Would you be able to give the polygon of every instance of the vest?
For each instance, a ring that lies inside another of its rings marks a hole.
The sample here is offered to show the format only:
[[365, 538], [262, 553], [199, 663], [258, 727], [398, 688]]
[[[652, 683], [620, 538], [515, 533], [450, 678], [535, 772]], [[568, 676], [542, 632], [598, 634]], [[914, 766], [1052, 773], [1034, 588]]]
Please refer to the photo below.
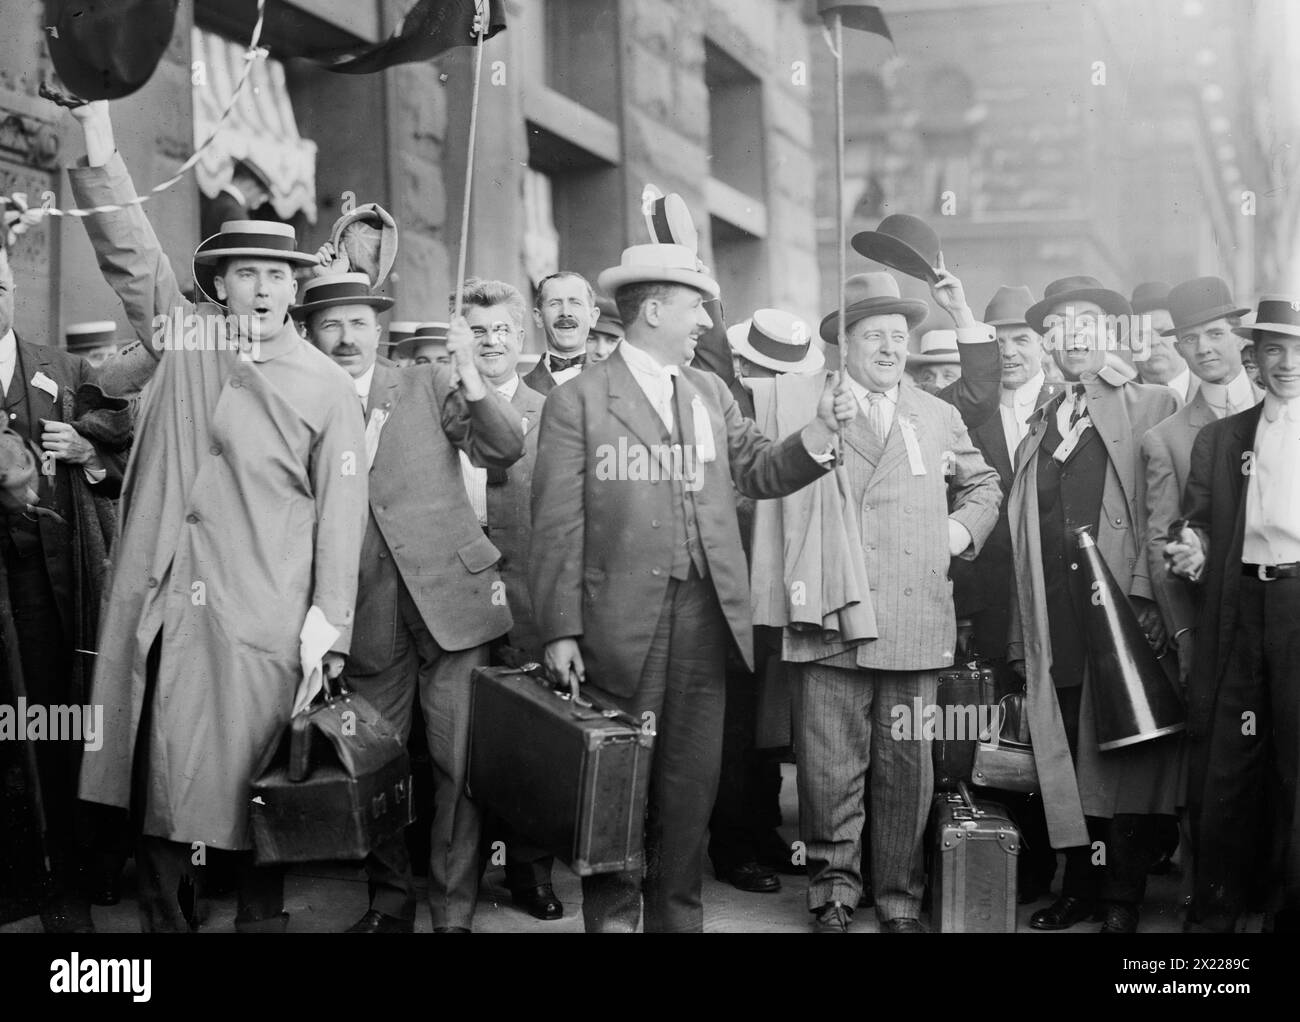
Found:
[[[673, 466], [682, 465], [683, 471], [664, 471], [671, 480], [673, 493], [672, 504], [674, 545], [670, 578], [685, 581], [688, 577], [690, 568], [693, 564], [700, 578], [708, 576], [707, 564], [699, 536], [694, 491], [687, 489], [683, 475], [689, 472], [703, 473], [703, 467], [693, 453], [689, 459], [682, 455], [680, 461], [673, 459]], [[671, 435], [663, 428], [657, 412], [653, 413], [661, 428], [661, 434], [676, 452], [682, 448], [683, 442], [682, 424], [684, 415], [691, 411], [680, 398], [679, 388], [674, 385], [674, 423]]]

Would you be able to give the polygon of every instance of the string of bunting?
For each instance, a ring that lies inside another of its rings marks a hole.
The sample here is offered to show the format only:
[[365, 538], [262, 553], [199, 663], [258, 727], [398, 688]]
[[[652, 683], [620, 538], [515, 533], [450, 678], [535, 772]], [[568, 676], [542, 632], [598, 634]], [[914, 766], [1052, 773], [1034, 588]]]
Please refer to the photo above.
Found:
[[140, 205], [175, 185], [194, 167], [202, 154], [213, 142], [233, 110], [250, 75], [254, 61], [265, 58], [268, 54], [267, 49], [259, 46], [265, 18], [266, 0], [258, 0], [256, 18], [242, 71], [228, 104], [207, 138], [172, 176], [156, 185], [143, 195], [137, 195], [126, 203], [105, 205], [81, 209], [76, 208], [64, 210], [53, 208], [32, 209], [29, 213], [50, 216], [86, 217], [97, 214], [121, 211], [134, 205]]

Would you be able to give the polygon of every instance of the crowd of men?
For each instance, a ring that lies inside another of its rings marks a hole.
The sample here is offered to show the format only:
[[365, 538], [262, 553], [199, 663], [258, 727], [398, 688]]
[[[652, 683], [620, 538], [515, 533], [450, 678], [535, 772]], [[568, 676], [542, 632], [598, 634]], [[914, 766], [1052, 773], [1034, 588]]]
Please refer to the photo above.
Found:
[[[539, 281], [531, 316], [547, 347], [531, 372], [519, 374], [529, 302], [511, 285], [482, 276], [465, 280], [444, 321], [382, 323], [393, 302], [332, 243], [304, 253], [289, 225], [226, 218], [195, 251], [191, 302], [152, 231], [115, 144], [106, 103], [77, 107], [87, 155], [69, 174], [77, 206], [111, 208], [81, 221], [137, 338], [93, 367], [79, 356], [14, 338], [12, 273], [0, 254], [0, 376], [10, 428], [46, 453], [38, 500], [8, 509], [3, 551], [26, 693], [32, 702], [102, 706], [102, 744], [44, 743], [38, 753], [49, 867], [36, 905], [49, 931], [90, 930], [90, 903], [115, 901], [123, 856], [133, 852], [142, 928], [193, 931], [218, 862], [237, 891], [239, 931], [284, 931], [283, 868], [255, 865], [247, 810], [250, 776], [265, 747], [285, 729], [302, 675], [300, 647], [316, 644], [326, 676], [343, 678], [407, 738], [418, 698], [434, 774], [427, 903], [435, 932], [472, 929], [486, 835], [505, 839], [513, 899], [541, 920], [560, 917], [549, 853], [475, 803], [466, 788], [473, 669], [541, 662], [553, 682], [656, 722], [642, 870], [583, 877], [581, 910], [588, 931], [701, 931], [705, 856], [721, 879], [755, 895], [780, 889], [780, 875], [805, 874], [812, 929], [843, 933], [872, 904], [884, 932], [924, 931], [925, 835], [936, 784], [930, 739], [896, 732], [897, 708], [937, 703], [940, 672], [977, 655], [993, 666], [1001, 692], [1024, 691], [1039, 792], [1012, 802], [1027, 845], [1019, 865], [1021, 902], [1046, 899], [1064, 853], [1059, 895], [1031, 917], [1035, 929], [1137, 930], [1148, 874], [1178, 851], [1195, 882], [1186, 927], [1230, 932], [1253, 910], [1267, 910], [1273, 930], [1295, 929], [1300, 903], [1300, 706], [1300, 298], [1263, 296], [1252, 321], [1220, 278], [1141, 284], [1128, 297], [1083, 274], [1053, 281], [1040, 299], [1020, 284], [1000, 287], [977, 320], [960, 281], [940, 263], [923, 273], [953, 328], [908, 340], [931, 310], [883, 270], [853, 276], [817, 331], [841, 367], [830, 374], [812, 332], [791, 313], [767, 308], [726, 329], [716, 280], [675, 233], [632, 247], [594, 283], [565, 270]], [[1076, 531], [1085, 527], [1186, 704], [1187, 730], [1102, 752]], [[366, 858], [371, 907], [349, 932], [412, 932], [418, 909], [407, 843], [394, 838]], [[796, 582], [823, 605], [816, 627], [780, 626], [791, 576], [777, 565], [775, 592], [756, 580], [794, 535], [802, 552]], [[798, 849], [778, 837], [780, 772], [769, 745], [791, 746], [798, 779]], [[204, 320], [215, 343], [180, 350], [156, 343], [160, 320]], [[686, 450], [685, 471], [646, 474], [609, 453]], [[784, 739], [759, 737], [774, 706], [786, 712]]]

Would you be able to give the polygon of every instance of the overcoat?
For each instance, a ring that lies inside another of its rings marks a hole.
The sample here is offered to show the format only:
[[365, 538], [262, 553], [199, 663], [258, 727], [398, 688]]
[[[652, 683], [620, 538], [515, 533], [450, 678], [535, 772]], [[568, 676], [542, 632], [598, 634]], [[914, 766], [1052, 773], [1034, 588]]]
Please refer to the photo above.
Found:
[[[140, 206], [84, 219], [101, 270], [122, 301], [137, 338], [99, 370], [105, 392], [125, 396], [142, 390], [134, 447], [123, 486], [111, 581], [102, 619], [93, 695], [104, 708], [104, 745], [83, 757], [80, 797], [121, 808], [131, 805], [132, 760], [138, 740], [148, 740], [149, 767], [142, 808], [144, 834], [224, 849], [248, 848], [248, 789], [252, 771], [266, 744], [286, 726], [301, 673], [298, 634], [313, 604], [341, 634], [332, 648], [345, 654], [349, 648], [359, 555], [367, 509], [364, 425], [354, 386], [343, 370], [299, 336], [291, 321], [250, 353], [226, 341], [223, 309], [188, 302]], [[73, 194], [80, 207], [123, 203], [136, 193], [119, 154], [104, 167], [72, 169]], [[185, 337], [185, 316], [197, 316], [202, 329], [182, 351], [152, 343]], [[160, 636], [156, 685], [147, 702], [146, 659]], [[139, 726], [148, 707], [148, 732]]]

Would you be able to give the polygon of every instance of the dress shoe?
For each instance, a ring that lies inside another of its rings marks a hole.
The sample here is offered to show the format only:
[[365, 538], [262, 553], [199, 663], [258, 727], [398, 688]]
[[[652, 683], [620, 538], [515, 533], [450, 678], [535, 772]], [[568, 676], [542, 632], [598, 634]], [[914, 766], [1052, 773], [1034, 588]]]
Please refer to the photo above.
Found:
[[433, 933], [471, 933], [470, 929], [466, 927], [454, 926], [442, 926], [433, 928]]
[[1064, 896], [1057, 899], [1052, 905], [1033, 914], [1029, 925], [1033, 928], [1043, 930], [1060, 930], [1069, 928], [1083, 921], [1100, 921], [1103, 917], [1095, 903], [1089, 900]]
[[882, 932], [891, 933], [926, 933], [925, 928], [918, 919], [907, 917], [887, 920], [882, 927]]
[[717, 872], [717, 879], [730, 884], [738, 890], [751, 893], [774, 893], [780, 890], [780, 881], [776, 873], [753, 861], [740, 864], [728, 870]]
[[344, 932], [351, 933], [414, 933], [414, 923], [371, 909]]
[[853, 911], [847, 906], [840, 902], [828, 902], [820, 907], [817, 911], [813, 926], [814, 932], [821, 933], [842, 933], [847, 932], [852, 919]]
[[1104, 924], [1099, 932], [1106, 933], [1137, 933], [1139, 913], [1135, 906], [1121, 903], [1111, 903], [1107, 906]]
[[531, 888], [512, 892], [512, 897], [515, 904], [524, 909], [535, 918], [545, 921], [560, 919], [563, 914], [563, 905], [555, 894], [550, 883]]

